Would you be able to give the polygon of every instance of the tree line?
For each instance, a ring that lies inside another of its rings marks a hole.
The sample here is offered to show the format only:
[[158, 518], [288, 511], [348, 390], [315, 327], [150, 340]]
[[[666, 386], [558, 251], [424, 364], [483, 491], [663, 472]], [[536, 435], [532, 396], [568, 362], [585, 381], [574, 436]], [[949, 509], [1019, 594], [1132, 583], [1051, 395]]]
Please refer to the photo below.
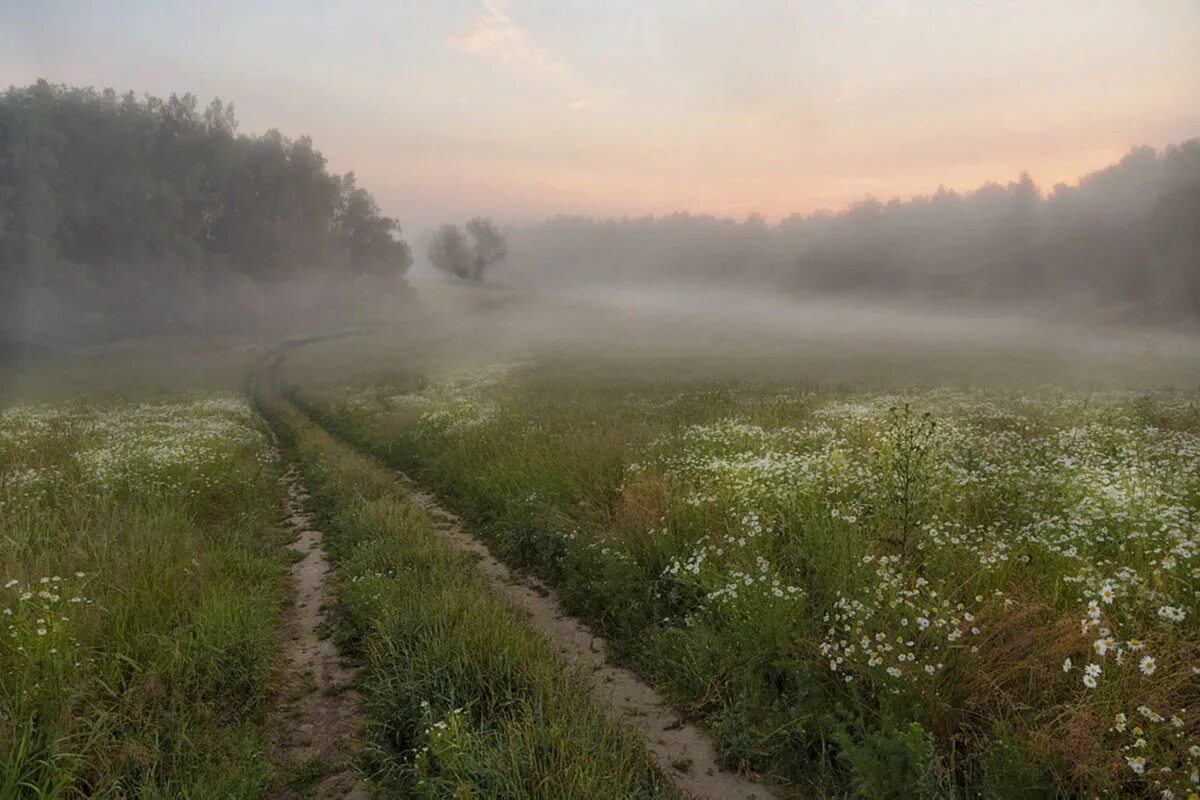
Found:
[[[0, 339], [8, 331], [98, 332], [112, 335], [205, 326], [235, 326], [303, 309], [350, 303], [401, 288], [412, 257], [399, 229], [351, 175], [333, 175], [309, 138], [289, 139], [273, 129], [260, 136], [239, 135], [232, 107], [215, 100], [202, 109], [193, 95], [159, 98], [39, 83], [0, 94]], [[1162, 149], [1134, 148], [1116, 164], [1044, 194], [1029, 176], [963, 193], [943, 189], [904, 201], [866, 199], [841, 212], [795, 215], [770, 226], [757, 214], [741, 221], [692, 214], [601, 220], [565, 216], [501, 233], [489, 219], [442, 227], [431, 237], [430, 264], [455, 278], [478, 283], [489, 266], [513, 254], [505, 280], [538, 284], [718, 284], [810, 295], [845, 295], [973, 304], [995, 308], [1041, 306], [1053, 311], [1162, 323], [1200, 319], [1200, 138]]]
[[402, 288], [412, 258], [397, 221], [382, 214], [371, 195], [357, 185], [354, 174], [333, 175], [308, 137], [289, 139], [274, 129], [260, 136], [239, 135], [233, 107], [214, 100], [203, 109], [191, 94], [160, 99], [39, 82], [31, 86], [10, 88], [0, 96], [0, 331], [88, 331], [114, 335], [212, 325], [243, 325], [271, 315], [279, 297], [303, 297], [310, 307]]
[[1200, 138], [1162, 149], [1136, 147], [1116, 164], [1044, 193], [1027, 174], [1008, 184], [991, 183], [964, 193], [939, 188], [935, 193], [906, 200], [863, 200], [844, 211], [791, 216], [772, 226], [756, 214], [743, 221], [691, 214], [602, 220], [566, 216], [507, 232], [514, 263], [506, 269], [506, 280], [533, 283], [718, 284], [816, 296], [843, 295], [934, 303], [952, 302], [998, 309], [1039, 307], [1045, 311], [1132, 321], [1179, 322], [1200, 320]]

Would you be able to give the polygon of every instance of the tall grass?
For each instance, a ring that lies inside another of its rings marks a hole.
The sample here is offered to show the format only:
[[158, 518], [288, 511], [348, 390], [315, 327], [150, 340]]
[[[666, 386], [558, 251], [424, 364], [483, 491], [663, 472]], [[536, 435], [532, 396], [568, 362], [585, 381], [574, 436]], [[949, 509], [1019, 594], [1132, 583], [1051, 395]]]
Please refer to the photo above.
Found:
[[341, 446], [263, 384], [258, 399], [302, 469], [337, 572], [339, 604], [335, 634], [343, 647], [362, 661], [362, 688], [369, 722], [369, 749], [364, 763], [368, 774], [385, 793], [405, 797], [552, 798], [615, 798], [676, 796], [635, 738], [608, 720], [588, 699], [584, 679], [558, 661], [549, 645], [491, 591], [469, 559], [439, 539], [426, 515], [410, 502], [394, 476], [376, 462]]
[[0, 413], [0, 721], [0, 797], [258, 797], [271, 778], [257, 727], [264, 711], [274, 657], [284, 562], [277, 522], [280, 496], [262, 429], [243, 400], [225, 397], [196, 397], [145, 404], [77, 403], [12, 407]]
[[429, 382], [412, 375], [352, 392], [301, 391], [299, 399], [327, 428], [433, 484], [508, 560], [531, 567], [610, 638], [617, 652], [710, 724], [731, 767], [745, 764], [793, 783], [797, 792], [882, 797], [1121, 795], [1188, 797], [1200, 779], [1200, 660], [1200, 414], [1195, 396], [1038, 392], [1021, 394], [923, 390], [898, 396], [773, 385], [585, 380], [575, 371], [537, 364], [464, 373]]

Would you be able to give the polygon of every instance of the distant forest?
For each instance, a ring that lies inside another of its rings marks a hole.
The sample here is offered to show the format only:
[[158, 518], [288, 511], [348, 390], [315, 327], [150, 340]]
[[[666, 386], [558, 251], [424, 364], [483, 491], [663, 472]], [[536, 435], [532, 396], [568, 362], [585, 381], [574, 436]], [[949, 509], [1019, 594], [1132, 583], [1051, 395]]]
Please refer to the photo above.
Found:
[[202, 110], [192, 95], [165, 99], [40, 83], [0, 94], [0, 333], [83, 332], [115, 335], [206, 326], [239, 326], [273, 315], [275, 297], [304, 298], [308, 308], [401, 287], [412, 258], [396, 221], [383, 215], [370, 194], [356, 185], [354, 174], [332, 175], [309, 138], [288, 139], [274, 129], [261, 136], [239, 135], [232, 107], [215, 100]]
[[[192, 95], [154, 98], [41, 83], [0, 93], [0, 334], [120, 335], [204, 327], [237, 327], [304, 309], [323, 310], [400, 290], [412, 259], [397, 222], [385, 216], [352, 174], [333, 175], [309, 138], [288, 139], [273, 129], [260, 136], [239, 135], [232, 107], [215, 100], [202, 109]], [[1192, 323], [1200, 320], [1200, 138], [1164, 149], [1136, 148], [1118, 163], [1044, 194], [1028, 176], [964, 193], [945, 190], [904, 201], [864, 200], [841, 212], [791, 216], [772, 226], [756, 215], [742, 221], [689, 214], [607, 220], [565, 217], [507, 231], [509, 259], [494, 279], [543, 287], [706, 284], [810, 296], [834, 295], [932, 304], [953, 303], [999, 310], [1020, 308], [1133, 322]]]
[[685, 214], [603, 221], [566, 217], [508, 231], [510, 260], [496, 271], [497, 280], [564, 286], [686, 282], [755, 288], [806, 295], [836, 295], [938, 304], [952, 302], [1000, 310], [1020, 308], [1132, 322], [1193, 322], [1200, 319], [1200, 138], [1157, 152], [1149, 147], [1135, 148], [1118, 163], [1043, 194], [1027, 174], [1007, 185], [991, 183], [967, 194], [945, 190], [906, 201], [863, 200], [844, 212], [792, 216], [771, 227], [758, 215], [743, 221]]

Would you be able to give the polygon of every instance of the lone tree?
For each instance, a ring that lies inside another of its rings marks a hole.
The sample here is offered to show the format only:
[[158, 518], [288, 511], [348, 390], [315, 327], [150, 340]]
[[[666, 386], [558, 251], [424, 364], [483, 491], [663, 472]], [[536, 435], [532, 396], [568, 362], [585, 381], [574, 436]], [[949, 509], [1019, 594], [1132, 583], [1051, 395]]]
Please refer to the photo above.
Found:
[[475, 217], [465, 224], [466, 235], [456, 224], [444, 224], [436, 232], [429, 246], [428, 255], [433, 267], [447, 274], [471, 282], [480, 282], [486, 267], [507, 257], [507, 244], [503, 235], [489, 218]]
[[473, 262], [473, 280], [478, 281], [482, 279], [483, 271], [492, 264], [505, 259], [507, 255], [507, 240], [489, 218], [475, 217], [466, 224], [465, 228], [472, 240]]
[[449, 275], [469, 279], [472, 255], [469, 246], [461, 229], [456, 224], [444, 224], [438, 228], [428, 248], [428, 257], [435, 268]]

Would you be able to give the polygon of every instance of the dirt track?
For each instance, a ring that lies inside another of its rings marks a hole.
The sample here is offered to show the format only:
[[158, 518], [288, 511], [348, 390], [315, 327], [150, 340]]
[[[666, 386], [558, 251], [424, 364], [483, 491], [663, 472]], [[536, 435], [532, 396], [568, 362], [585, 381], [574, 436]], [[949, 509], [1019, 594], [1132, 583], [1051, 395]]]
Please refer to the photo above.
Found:
[[[317, 798], [369, 798], [353, 768], [356, 734], [359, 723], [357, 694], [350, 688], [355, 672], [342, 661], [333, 642], [322, 635], [323, 610], [334, 600], [329, 565], [322, 546], [322, 534], [313, 527], [302, 506], [306, 496], [299, 482], [298, 472], [293, 465], [286, 471], [283, 478], [287, 494], [287, 523], [298, 536], [289, 546], [299, 557], [291, 569], [291, 598], [285, 613], [281, 632], [284, 667], [278, 695], [268, 717], [267, 730], [272, 760], [285, 778], [303, 774], [309, 764]], [[282, 786], [276, 793], [277, 798], [301, 797], [294, 787]]]
[[[552, 589], [532, 577], [515, 572], [493, 557], [484, 543], [467, 532], [457, 517], [442, 507], [435, 497], [403, 476], [412, 500], [428, 514], [440, 535], [455, 549], [476, 556], [480, 570], [497, 594], [526, 614], [533, 628], [548, 639], [566, 662], [582, 670], [594, 699], [619, 723], [638, 732], [663, 774], [690, 796], [718, 800], [770, 800], [774, 793], [753, 777], [722, 771], [710, 737], [702, 728], [686, 720], [634, 672], [607, 663], [606, 642], [581, 621], [563, 612]], [[286, 618], [284, 647], [292, 675], [312, 677], [310, 683], [284, 698], [271, 717], [271, 731], [295, 729], [304, 735], [273, 741], [278, 762], [300, 764], [316, 756], [342, 768], [329, 774], [319, 786], [317, 797], [368, 797], [346, 764], [352, 753], [357, 698], [344, 688], [354, 675], [340, 661], [332, 642], [319, 638], [320, 610], [330, 589], [326, 579], [329, 568], [317, 533], [302, 510], [304, 495], [293, 467], [287, 474], [290, 522], [301, 534], [292, 547], [305, 556], [292, 569], [297, 600]], [[263, 364], [276, 388], [281, 355]], [[281, 351], [304, 343], [296, 340]]]
[[611, 717], [639, 732], [662, 772], [686, 793], [698, 798], [741, 800], [767, 800], [774, 797], [769, 788], [751, 778], [721, 770], [710, 738], [703, 729], [683, 719], [658, 693], [633, 672], [607, 663], [605, 640], [593, 634], [585, 623], [563, 612], [552, 589], [531, 576], [517, 574], [494, 558], [482, 542], [465, 532], [458, 517], [442, 508], [434, 496], [410, 484], [411, 498], [432, 518], [439, 533], [456, 549], [477, 556], [479, 567], [495, 591], [527, 614], [533, 628], [550, 640], [565, 661], [583, 668], [594, 700], [607, 708]]

